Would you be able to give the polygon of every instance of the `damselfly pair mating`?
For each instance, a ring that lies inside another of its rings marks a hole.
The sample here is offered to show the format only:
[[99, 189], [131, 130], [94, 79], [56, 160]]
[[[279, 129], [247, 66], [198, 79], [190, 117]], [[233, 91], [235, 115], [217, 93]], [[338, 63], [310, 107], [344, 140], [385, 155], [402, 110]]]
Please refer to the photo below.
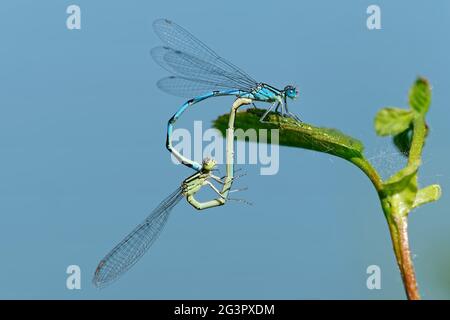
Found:
[[[194, 208], [201, 210], [223, 205], [227, 200], [234, 177], [234, 123], [237, 110], [243, 105], [251, 104], [255, 101], [272, 103], [259, 121], [265, 122], [269, 112], [278, 112], [281, 116], [293, 118], [300, 122], [297, 116], [290, 112], [288, 108], [287, 99], [294, 99], [299, 95], [295, 87], [288, 85], [282, 91], [267, 84], [256, 81], [246, 73], [234, 65], [218, 55], [212, 50], [182, 27], [167, 19], [155, 20], [153, 25], [156, 33], [166, 45], [154, 48], [151, 52], [152, 56], [157, 63], [174, 75], [161, 79], [157, 84], [160, 89], [174, 95], [191, 98], [181, 106], [179, 110], [170, 118], [167, 128], [167, 148], [179, 161], [197, 172], [183, 181], [180, 187], [167, 197], [152, 213], [101, 260], [95, 272], [93, 281], [96, 286], [102, 287], [114, 281], [135, 264], [156, 240], [166, 223], [172, 209], [184, 196]], [[201, 164], [185, 157], [172, 147], [172, 136], [174, 124], [189, 107], [206, 99], [218, 96], [236, 96], [237, 98], [231, 109], [226, 139], [226, 148], [227, 160], [225, 177], [219, 178], [212, 173], [216, 165], [213, 159], [205, 159]], [[205, 202], [200, 202], [195, 199], [195, 195], [201, 190], [203, 186], [209, 186], [219, 197]], [[210, 181], [214, 181], [222, 185], [221, 191]]]

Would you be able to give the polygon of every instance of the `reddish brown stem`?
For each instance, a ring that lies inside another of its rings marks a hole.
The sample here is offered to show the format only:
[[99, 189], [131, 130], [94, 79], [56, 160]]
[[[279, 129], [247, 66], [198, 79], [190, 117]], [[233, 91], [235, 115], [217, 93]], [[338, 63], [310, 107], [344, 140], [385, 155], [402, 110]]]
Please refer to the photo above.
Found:
[[399, 267], [407, 297], [411, 300], [420, 300], [420, 295], [418, 289], [415, 273], [410, 251], [408, 238], [407, 223], [407, 217], [394, 216], [389, 219], [388, 223], [389, 227], [394, 250], [398, 266]]

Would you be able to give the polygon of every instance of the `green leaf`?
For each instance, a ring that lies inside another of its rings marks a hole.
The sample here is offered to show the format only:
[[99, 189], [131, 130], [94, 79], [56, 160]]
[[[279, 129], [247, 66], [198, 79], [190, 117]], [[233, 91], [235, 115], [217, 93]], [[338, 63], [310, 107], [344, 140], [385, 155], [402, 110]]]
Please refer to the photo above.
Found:
[[384, 184], [385, 190], [389, 193], [394, 193], [403, 190], [409, 183], [412, 177], [416, 175], [419, 165], [417, 164], [413, 165], [410, 165], [406, 167], [399, 171], [388, 179], [386, 181]]
[[[360, 141], [349, 136], [335, 129], [316, 127], [303, 122], [300, 123], [292, 119], [283, 118], [275, 113], [270, 113], [268, 119], [269, 123], [261, 123], [259, 120], [266, 110], [254, 108], [250, 108], [245, 111], [236, 113], [235, 128], [245, 130], [256, 130], [258, 141], [259, 142], [260, 137], [259, 133], [261, 129], [279, 129], [279, 141], [271, 141], [271, 134], [269, 130], [266, 135], [267, 137], [267, 143], [277, 143], [281, 145], [313, 150], [330, 154], [346, 159], [358, 157], [362, 159], [363, 145]], [[221, 132], [224, 136], [228, 125], [229, 114], [225, 114], [220, 116], [213, 122], [213, 126]], [[239, 136], [237, 138], [244, 138]]]
[[377, 114], [375, 118], [375, 129], [377, 134], [381, 136], [386, 136], [390, 135], [394, 136], [408, 129], [415, 114], [410, 110], [403, 109], [397, 108], [382, 108]]
[[421, 114], [425, 114], [428, 110], [431, 103], [431, 88], [428, 81], [424, 78], [418, 78], [412, 87], [409, 94], [409, 103], [412, 109], [420, 113]]
[[388, 200], [392, 208], [392, 214], [398, 214], [402, 216], [406, 216], [409, 212], [413, 206], [416, 196], [418, 188], [417, 185], [417, 172], [419, 166], [417, 162], [416, 164], [408, 166], [398, 172], [388, 179], [384, 184], [384, 191], [388, 196]]
[[418, 190], [413, 206], [413, 208], [415, 208], [424, 204], [435, 201], [439, 199], [441, 195], [441, 187], [438, 185], [431, 185], [422, 189]]

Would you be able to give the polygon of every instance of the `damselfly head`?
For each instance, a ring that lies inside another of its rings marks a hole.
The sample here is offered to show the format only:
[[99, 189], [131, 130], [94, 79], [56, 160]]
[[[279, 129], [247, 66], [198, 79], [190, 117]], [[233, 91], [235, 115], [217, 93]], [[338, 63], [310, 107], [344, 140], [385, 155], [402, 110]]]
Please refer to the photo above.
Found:
[[291, 99], [294, 99], [298, 97], [299, 93], [297, 89], [293, 86], [292, 85], [288, 85], [284, 88], [283, 92], [284, 90], [285, 95]]
[[202, 164], [202, 170], [208, 172], [212, 171], [215, 167], [216, 165], [216, 161], [214, 159], [207, 157], [208, 158], [204, 158]]

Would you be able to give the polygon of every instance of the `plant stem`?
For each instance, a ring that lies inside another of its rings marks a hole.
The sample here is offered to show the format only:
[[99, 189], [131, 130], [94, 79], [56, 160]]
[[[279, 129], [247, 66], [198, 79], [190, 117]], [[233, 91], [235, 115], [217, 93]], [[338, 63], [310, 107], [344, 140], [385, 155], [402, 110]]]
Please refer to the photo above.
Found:
[[403, 216], [394, 214], [390, 214], [388, 219], [387, 219], [395, 254], [402, 278], [407, 297], [411, 300], [419, 300], [420, 296], [415, 275], [414, 268], [409, 247], [407, 224], [407, 216]]
[[[392, 207], [387, 197], [383, 191], [383, 182], [377, 171], [373, 167], [365, 158], [353, 158], [349, 160], [364, 172], [371, 181], [377, 191], [388, 225], [395, 255], [402, 279], [407, 297], [411, 300], [419, 300], [420, 296], [418, 288], [408, 240], [408, 226], [407, 215], [400, 214], [395, 207]], [[414, 130], [409, 154], [408, 165], [413, 165], [420, 161], [426, 133], [425, 119], [421, 116], [417, 116], [413, 123]]]
[[[414, 266], [411, 257], [408, 238], [407, 221], [408, 215], [399, 214], [393, 211], [390, 212], [388, 222], [390, 230], [398, 265], [400, 269], [405, 289], [408, 299], [413, 300], [419, 300], [420, 296], [415, 275]], [[425, 120], [422, 115], [417, 115], [413, 122], [413, 133], [409, 155], [408, 165], [412, 165], [419, 164], [421, 160], [421, 156], [426, 136], [426, 129]], [[391, 211], [386, 209], [383, 205], [383, 211]], [[417, 179], [416, 175], [413, 179]]]
[[413, 135], [409, 155], [408, 164], [411, 165], [418, 161], [420, 162], [422, 150], [424, 145], [426, 133], [426, 129], [425, 120], [423, 116], [419, 115], [414, 119], [413, 124]]

